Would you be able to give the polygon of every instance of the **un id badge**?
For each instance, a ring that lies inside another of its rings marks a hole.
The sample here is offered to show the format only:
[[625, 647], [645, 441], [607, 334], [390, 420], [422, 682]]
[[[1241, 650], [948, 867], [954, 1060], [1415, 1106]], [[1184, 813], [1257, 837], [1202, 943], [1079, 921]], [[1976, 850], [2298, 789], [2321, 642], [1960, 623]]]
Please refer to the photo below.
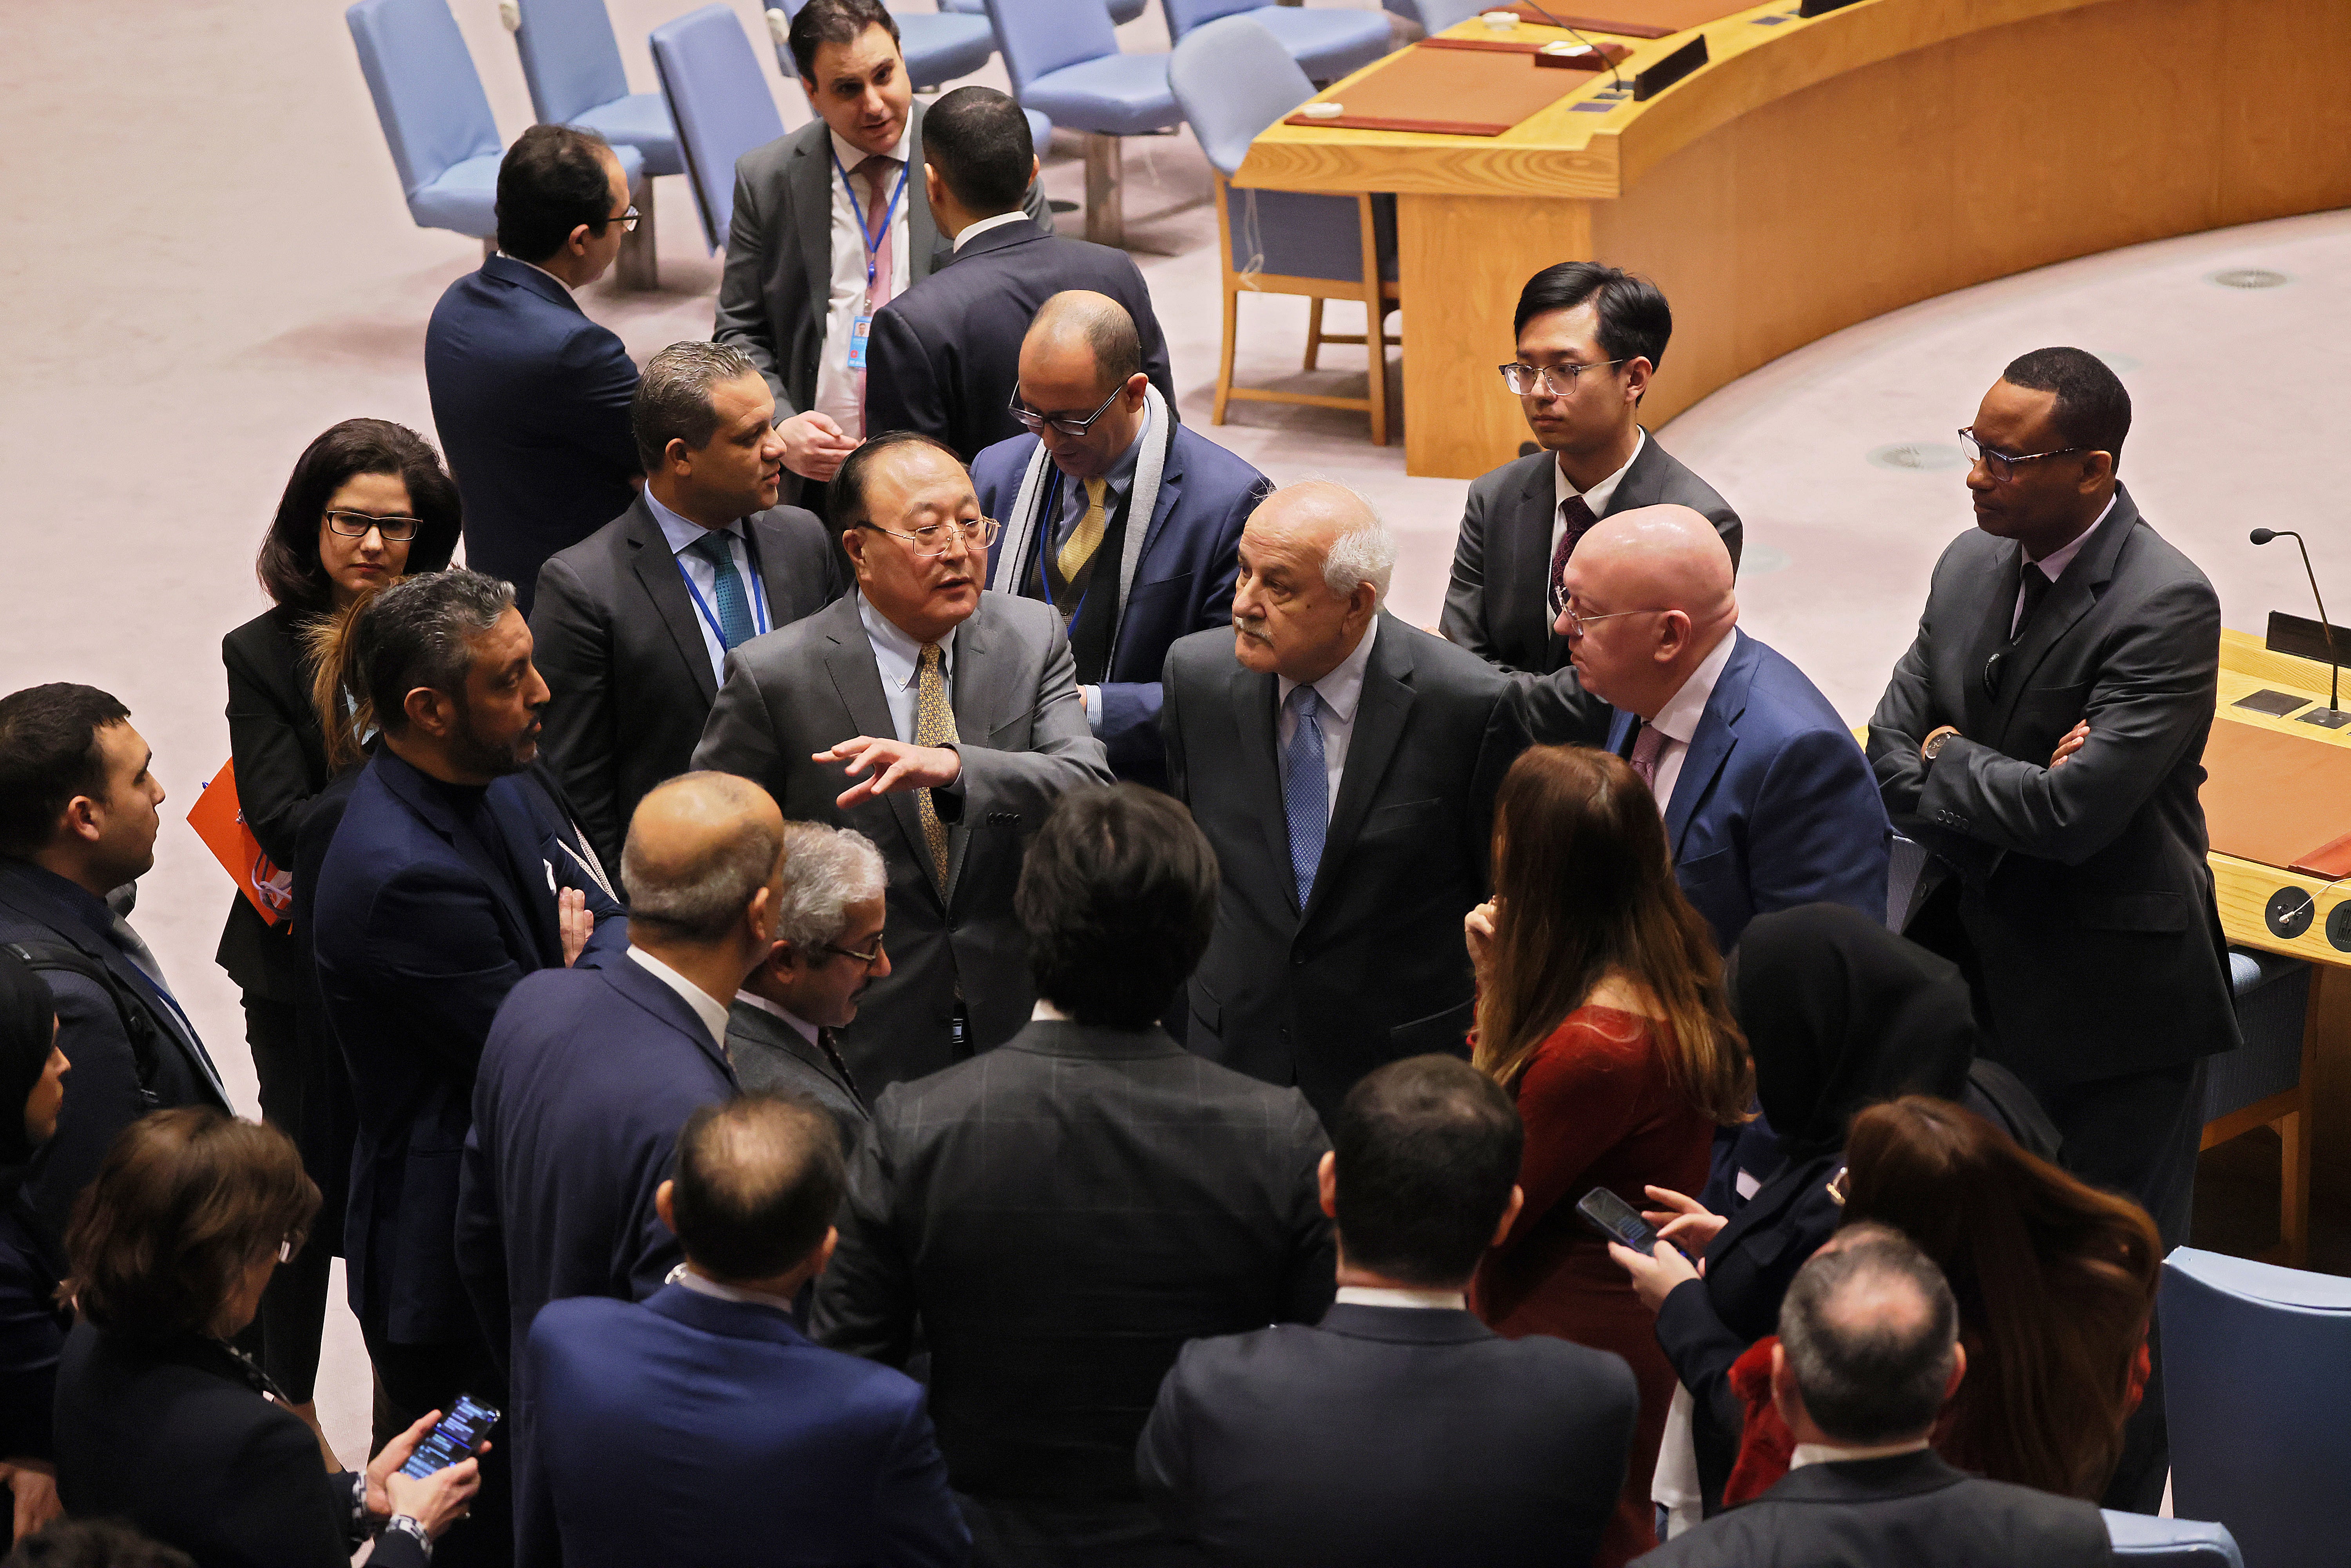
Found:
[[848, 350], [847, 367], [853, 371], [864, 371], [867, 367], [867, 353], [872, 317], [868, 313], [859, 315], [853, 322]]

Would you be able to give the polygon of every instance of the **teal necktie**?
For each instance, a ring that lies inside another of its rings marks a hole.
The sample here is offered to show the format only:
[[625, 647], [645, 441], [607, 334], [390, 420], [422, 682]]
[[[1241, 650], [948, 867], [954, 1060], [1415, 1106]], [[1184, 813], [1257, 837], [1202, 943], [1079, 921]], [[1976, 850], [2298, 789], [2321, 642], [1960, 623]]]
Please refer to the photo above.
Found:
[[735, 564], [727, 532], [713, 529], [687, 547], [712, 566], [715, 575], [714, 600], [724, 648], [730, 651], [754, 635], [754, 623], [743, 580]]

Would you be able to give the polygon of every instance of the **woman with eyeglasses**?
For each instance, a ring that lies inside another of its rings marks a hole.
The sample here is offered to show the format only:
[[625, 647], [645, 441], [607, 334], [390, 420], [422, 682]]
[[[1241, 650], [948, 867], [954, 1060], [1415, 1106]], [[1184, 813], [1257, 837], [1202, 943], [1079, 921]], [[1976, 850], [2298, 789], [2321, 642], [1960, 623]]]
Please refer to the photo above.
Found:
[[[256, 559], [257, 577], [274, 606], [225, 635], [222, 647], [228, 693], [227, 712], [239, 808], [277, 881], [267, 895], [287, 904], [303, 814], [338, 770], [357, 758], [349, 734], [333, 746], [314, 698], [316, 667], [306, 639], [338, 613], [401, 575], [445, 568], [460, 537], [458, 493], [434, 449], [413, 431], [383, 420], [352, 418], [331, 427], [310, 444], [295, 465]], [[350, 1117], [336, 1109], [350, 1094], [338, 1056], [303, 1011], [312, 980], [299, 909], [289, 909], [273, 925], [242, 892], [233, 897], [215, 959], [240, 987], [264, 1116], [294, 1136], [328, 1202], [314, 1248], [284, 1271], [263, 1307], [263, 1358], [271, 1375], [309, 1419], [331, 1258], [338, 1249], [350, 1155]], [[256, 892], [267, 878], [256, 867]]]
[[228, 1343], [253, 1320], [276, 1270], [301, 1251], [320, 1196], [284, 1132], [203, 1107], [156, 1112], [131, 1124], [116, 1140], [67, 1230], [68, 1290], [78, 1312], [57, 1366], [56, 1441], [57, 1492], [70, 1515], [117, 1517], [209, 1568], [344, 1568], [360, 1541], [374, 1534], [373, 1563], [414, 1568], [429, 1562], [428, 1545], [462, 1517], [478, 1485], [478, 1462], [470, 1457], [423, 1478], [399, 1473], [441, 1412], [432, 1412], [383, 1448], [362, 1473], [340, 1470], [268, 1377]]
[[58, 1512], [53, 1455], [53, 1395], [57, 1360], [71, 1319], [56, 1304], [57, 1287], [65, 1271], [58, 1241], [17, 1197], [33, 1154], [55, 1134], [69, 1062], [54, 1042], [58, 1027], [51, 992], [37, 972], [12, 954], [0, 951], [0, 1483], [13, 1494], [14, 1538], [28, 1535]]

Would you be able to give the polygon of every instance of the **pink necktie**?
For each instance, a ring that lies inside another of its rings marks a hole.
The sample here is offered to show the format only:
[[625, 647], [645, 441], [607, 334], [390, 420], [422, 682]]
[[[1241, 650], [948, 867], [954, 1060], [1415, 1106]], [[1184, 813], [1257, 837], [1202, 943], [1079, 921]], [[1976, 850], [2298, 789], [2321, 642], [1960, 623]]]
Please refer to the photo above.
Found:
[[[864, 213], [866, 246], [874, 269], [866, 292], [864, 312], [870, 319], [893, 298], [893, 247], [890, 243], [890, 215], [885, 207], [891, 193], [888, 181], [900, 166], [896, 159], [876, 154], [865, 158], [852, 172], [865, 188]], [[862, 427], [866, 398], [866, 371], [859, 370], [856, 380]]]
[[1655, 789], [1656, 765], [1667, 737], [1653, 725], [1644, 724], [1636, 738], [1629, 758], [1631, 768], [1647, 787]]

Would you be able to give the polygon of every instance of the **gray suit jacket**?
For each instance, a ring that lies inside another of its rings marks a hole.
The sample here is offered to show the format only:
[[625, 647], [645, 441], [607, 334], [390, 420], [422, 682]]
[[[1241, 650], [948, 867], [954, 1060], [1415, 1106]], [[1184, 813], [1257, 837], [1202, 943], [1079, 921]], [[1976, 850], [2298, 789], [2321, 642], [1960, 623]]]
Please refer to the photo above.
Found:
[[[1536, 741], [1598, 745], [1611, 718], [1608, 706], [1583, 693], [1568, 660], [1566, 639], [1552, 631], [1548, 578], [1556, 502], [1552, 453], [1536, 452], [1479, 476], [1469, 488], [1440, 623], [1444, 637], [1508, 672], [1533, 676], [1553, 675], [1552, 698], [1538, 711]], [[1713, 488], [1670, 455], [1651, 434], [1610, 498], [1606, 516], [1656, 504], [1687, 505], [1713, 520], [1737, 565], [1742, 551], [1743, 527], [1737, 514]]]
[[730, 1008], [726, 1036], [727, 1050], [740, 1084], [746, 1092], [803, 1095], [815, 1101], [834, 1118], [840, 1132], [844, 1156], [853, 1154], [871, 1119], [870, 1111], [856, 1085], [828, 1060], [821, 1050], [780, 1018], [737, 998]]
[[[1995, 1040], [1985, 1054], [2041, 1084], [2089, 1081], [2183, 1062], [2239, 1044], [2200, 802], [2201, 755], [2214, 716], [2220, 620], [2216, 595], [2199, 569], [2146, 524], [2121, 486], [2112, 508], [2055, 584], [2014, 648], [2008, 643], [2022, 554], [2018, 544], [1970, 528], [1939, 559], [1914, 643], [1898, 662], [1870, 724], [1867, 751], [1894, 826], [1937, 852], [1963, 877], [1959, 913], [1979, 959]], [[2085, 718], [2090, 738], [2061, 768], [2047, 765], [2059, 738]], [[1943, 724], [1959, 729], [1930, 765], [1918, 755], [1922, 738]], [[1994, 653], [2001, 656], [1998, 694], [1987, 692], [1984, 671]], [[2096, 987], [2096, 1006], [2081, 1006], [2085, 978]]]
[[952, 1065], [951, 1024], [959, 993], [967, 1011], [972, 1048], [986, 1051], [1025, 1025], [1034, 1002], [1025, 939], [1011, 905], [1027, 840], [1065, 789], [1113, 780], [1102, 746], [1088, 729], [1066, 637], [1050, 606], [988, 591], [956, 633], [949, 676], [964, 769], [955, 787], [933, 792], [940, 817], [951, 829], [947, 884], [938, 883], [911, 791], [867, 800], [844, 812], [834, 801], [849, 783], [840, 764], [812, 762], [811, 755], [858, 735], [890, 737], [896, 733], [853, 592], [816, 614], [736, 648], [693, 763], [757, 779], [774, 794], [786, 818], [854, 828], [877, 843], [889, 868], [884, 937], [894, 971], [870, 989], [855, 1021], [840, 1033], [841, 1050], [865, 1093]]

